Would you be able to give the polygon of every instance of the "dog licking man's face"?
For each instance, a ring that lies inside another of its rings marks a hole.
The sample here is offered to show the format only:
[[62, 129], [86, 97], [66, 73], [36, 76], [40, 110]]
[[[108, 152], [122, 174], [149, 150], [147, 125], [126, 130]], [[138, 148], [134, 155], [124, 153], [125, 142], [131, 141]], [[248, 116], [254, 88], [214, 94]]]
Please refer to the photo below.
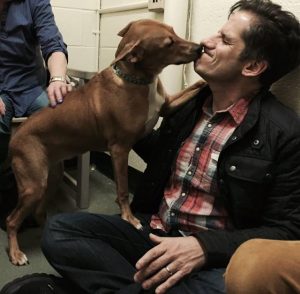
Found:
[[123, 37], [116, 52], [116, 59], [114, 62], [121, 60], [133, 63], [137, 66], [140, 65], [144, 70], [148, 69], [153, 72], [154, 67], [157, 75], [163, 68], [171, 64], [184, 64], [196, 60], [200, 55], [202, 51], [202, 46], [193, 42], [191, 42], [177, 36], [172, 27], [160, 22], [154, 20], [146, 19], [144, 20], [140, 20], [129, 23], [124, 29], [119, 32], [119, 36]]

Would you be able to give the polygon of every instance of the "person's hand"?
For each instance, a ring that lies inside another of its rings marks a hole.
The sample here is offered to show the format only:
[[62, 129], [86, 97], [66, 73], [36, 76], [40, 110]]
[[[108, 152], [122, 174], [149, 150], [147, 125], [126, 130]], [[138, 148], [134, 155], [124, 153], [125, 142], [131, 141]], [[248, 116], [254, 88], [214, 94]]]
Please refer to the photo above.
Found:
[[150, 239], [157, 245], [147, 252], [136, 264], [137, 273], [134, 276], [134, 280], [139, 283], [141, 283], [144, 289], [149, 289], [156, 286], [155, 293], [160, 294], [164, 293], [192, 271], [203, 266], [205, 262], [204, 252], [196, 238], [192, 236], [186, 237], [161, 237], [151, 234], [150, 235]]
[[64, 96], [69, 92], [72, 91], [72, 85], [62, 81], [54, 81], [50, 83], [47, 90], [48, 95], [50, 104], [53, 108], [54, 107], [58, 104], [62, 103], [63, 101]]
[[2, 99], [0, 97], [0, 115], [3, 116], [5, 115], [6, 109], [5, 105]]

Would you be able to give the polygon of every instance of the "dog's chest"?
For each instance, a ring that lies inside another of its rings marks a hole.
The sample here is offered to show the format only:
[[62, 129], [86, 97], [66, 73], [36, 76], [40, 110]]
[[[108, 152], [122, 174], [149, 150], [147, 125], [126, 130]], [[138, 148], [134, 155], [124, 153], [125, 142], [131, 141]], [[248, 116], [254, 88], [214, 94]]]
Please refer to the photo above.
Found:
[[157, 89], [157, 85], [158, 79], [156, 79], [153, 83], [149, 85], [149, 89], [148, 100], [149, 104], [148, 115], [145, 124], [145, 134], [149, 133], [153, 129], [157, 122], [159, 118], [159, 113], [161, 108], [165, 101], [165, 98], [158, 93]]

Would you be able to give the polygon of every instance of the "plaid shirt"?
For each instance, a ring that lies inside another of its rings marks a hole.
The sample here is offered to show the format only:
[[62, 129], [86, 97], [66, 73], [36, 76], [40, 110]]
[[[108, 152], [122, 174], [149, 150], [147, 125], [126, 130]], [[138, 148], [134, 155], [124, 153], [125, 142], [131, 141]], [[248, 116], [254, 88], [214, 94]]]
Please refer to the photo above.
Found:
[[172, 173], [164, 191], [164, 196], [160, 205], [158, 214], [152, 216], [150, 224], [152, 228], [167, 231], [171, 229], [177, 229], [183, 232], [195, 232], [200, 230], [215, 229], [227, 229], [232, 227], [228, 214], [223, 204], [218, 196], [217, 177], [217, 164], [220, 152], [228, 139], [244, 118], [247, 112], [250, 99], [242, 99], [225, 110], [219, 111], [212, 115], [212, 100], [210, 96], [204, 103], [202, 116], [191, 134], [182, 145], [179, 151], [178, 156], [174, 164]]

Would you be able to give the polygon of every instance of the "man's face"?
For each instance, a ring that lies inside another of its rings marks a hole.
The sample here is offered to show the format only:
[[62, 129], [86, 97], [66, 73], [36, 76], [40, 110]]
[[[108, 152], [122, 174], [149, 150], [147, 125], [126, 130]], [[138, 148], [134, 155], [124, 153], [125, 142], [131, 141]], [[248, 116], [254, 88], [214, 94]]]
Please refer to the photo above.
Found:
[[242, 33], [249, 28], [255, 16], [249, 12], [245, 11], [237, 11], [232, 14], [228, 20], [218, 33], [202, 41], [204, 47], [204, 51], [200, 58], [195, 61], [194, 68], [197, 73], [209, 82], [223, 82], [236, 80], [242, 76], [242, 70], [246, 63], [239, 60], [239, 56], [245, 47], [245, 44], [242, 38]]

